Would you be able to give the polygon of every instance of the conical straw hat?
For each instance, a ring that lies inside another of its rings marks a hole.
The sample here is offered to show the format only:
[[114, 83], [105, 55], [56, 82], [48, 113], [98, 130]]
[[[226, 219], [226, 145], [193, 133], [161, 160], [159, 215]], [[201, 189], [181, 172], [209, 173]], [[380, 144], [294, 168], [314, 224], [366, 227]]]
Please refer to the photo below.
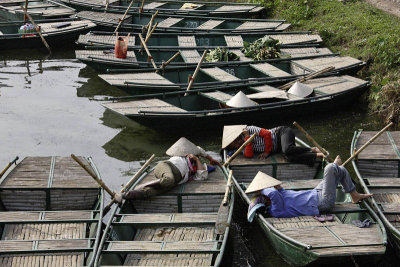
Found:
[[191, 154], [198, 155], [201, 153], [200, 149], [194, 144], [184, 137], [181, 137], [178, 141], [173, 144], [166, 152], [167, 155], [172, 156], [186, 156], [187, 154]]
[[238, 93], [227, 102], [225, 103], [230, 107], [234, 107], [236, 108], [245, 107], [257, 105], [257, 103], [251, 100], [241, 91], [238, 92]]
[[264, 189], [266, 188], [271, 187], [282, 184], [282, 182], [260, 171], [259, 171], [248, 187], [245, 193], [249, 193]]
[[224, 126], [223, 132], [222, 143], [222, 149], [226, 148], [229, 144], [230, 144], [238, 137], [239, 137], [243, 130], [247, 125], [231, 125], [227, 126]]
[[297, 82], [288, 90], [288, 93], [295, 95], [299, 97], [303, 97], [303, 98], [308, 96], [312, 94], [313, 92], [313, 88], [305, 84], [304, 84]]

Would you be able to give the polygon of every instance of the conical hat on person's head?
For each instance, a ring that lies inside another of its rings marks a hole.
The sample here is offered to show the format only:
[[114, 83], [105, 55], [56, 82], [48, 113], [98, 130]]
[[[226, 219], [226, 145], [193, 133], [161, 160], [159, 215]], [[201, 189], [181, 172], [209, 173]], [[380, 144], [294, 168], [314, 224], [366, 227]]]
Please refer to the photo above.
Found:
[[191, 154], [198, 155], [201, 153], [200, 149], [194, 144], [184, 137], [182, 137], [172, 145], [166, 152], [167, 155], [172, 156], [186, 156], [187, 154]]
[[299, 97], [303, 97], [303, 98], [308, 96], [312, 94], [314, 90], [313, 89], [313, 88], [307, 85], [302, 83], [296, 82], [295, 84], [291, 86], [291, 87], [288, 91], [288, 93], [295, 95]]
[[230, 107], [234, 107], [236, 108], [245, 107], [257, 105], [257, 103], [251, 100], [241, 91], [240, 91], [227, 102], [225, 103]]
[[222, 149], [226, 148], [229, 144], [230, 144], [238, 137], [239, 137], [243, 130], [247, 125], [226, 125], [228, 126], [224, 126], [223, 132], [222, 143]]
[[259, 171], [248, 187], [245, 193], [250, 193], [261, 190], [266, 188], [271, 187], [282, 184], [282, 182], [260, 171]]

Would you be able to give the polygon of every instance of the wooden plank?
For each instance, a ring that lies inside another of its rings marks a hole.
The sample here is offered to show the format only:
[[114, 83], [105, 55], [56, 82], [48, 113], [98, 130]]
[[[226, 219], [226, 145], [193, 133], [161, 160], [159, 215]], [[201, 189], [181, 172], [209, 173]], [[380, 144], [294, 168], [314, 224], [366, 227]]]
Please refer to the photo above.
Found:
[[297, 65], [299, 68], [304, 69], [310, 71], [319, 71], [328, 67], [333, 66], [337, 69], [348, 67], [349, 67], [355, 64], [360, 64], [363, 62], [359, 60], [351, 57], [345, 56], [344, 57], [340, 56], [335, 56], [333, 57], [326, 57], [310, 59], [297, 60], [293, 61], [292, 62], [293, 65]]
[[[99, 75], [99, 77], [106, 81], [108, 83], [112, 85], [119, 86], [126, 86], [126, 82], [134, 83], [151, 84], [155, 85], [156, 84], [161, 86], [164, 85], [169, 85], [170, 88], [174, 83], [170, 81], [161, 75], [157, 73], [149, 73], [145, 72], [147, 73], [136, 73], [114, 74], [107, 74]], [[172, 88], [171, 89], [176, 87], [176, 89], [180, 89], [179, 88], [178, 86], [172, 86]]]
[[240, 80], [240, 79], [230, 74], [224, 70], [220, 68], [216, 67], [212, 67], [214, 68], [201, 68], [200, 71], [208, 75], [218, 81], [229, 81]]
[[232, 98], [232, 95], [228, 94], [224, 92], [218, 91], [214, 91], [210, 92], [202, 92], [199, 94], [210, 99], [224, 104]]
[[211, 19], [207, 21], [197, 27], [197, 29], [212, 29], [216, 28], [224, 22], [224, 20], [219, 20]]
[[178, 45], [180, 46], [187, 47], [195, 47], [197, 46], [195, 38], [195, 36], [177, 36], [178, 41]]
[[234, 47], [242, 48], [244, 44], [244, 43], [243, 39], [241, 35], [229, 35], [224, 36], [225, 41], [227, 46]]
[[272, 39], [278, 40], [280, 44], [287, 45], [310, 43], [317, 43], [322, 42], [322, 38], [317, 34], [278, 34], [274, 35], [265, 35]]
[[235, 29], [236, 30], [251, 30], [249, 31], [256, 29], [274, 29], [280, 25], [282, 23], [278, 22], [272, 22], [254, 21], [246, 21]]
[[259, 64], [250, 64], [250, 66], [254, 69], [271, 77], [281, 77], [290, 76], [292, 75], [288, 73], [268, 63], [263, 63]]
[[93, 28], [97, 25], [89, 20], [79, 20], [77, 21], [72, 21], [68, 22], [72, 25], [60, 28], [55, 27], [61, 22], [43, 23], [38, 24], [38, 25], [41, 29], [42, 34], [45, 36], [52, 33], [62, 31], [72, 31], [78, 27], [82, 27]]
[[111, 241], [109, 246], [108, 251], [135, 251], [140, 252], [152, 251], [150, 252], [158, 251], [162, 252], [163, 251], [206, 251], [213, 250], [218, 242], [212, 241], [195, 242], [189, 241], [172, 241], [174, 242], [165, 241], [161, 242], [157, 241]]
[[[114, 45], [115, 43], [116, 36], [112, 35], [95, 35], [87, 34], [85, 35], [80, 35], [78, 39], [78, 43], [86, 45], [91, 45], [95, 44], [96, 45], [99, 43], [103, 44]], [[135, 38], [131, 37], [130, 37], [128, 41], [128, 46], [135, 46]]]
[[252, 9], [257, 7], [258, 6], [246, 5], [222, 5], [222, 6], [215, 9], [215, 11], [220, 11], [218, 12], [224, 11], [222, 12], [231, 11], [248, 11]]
[[[117, 24], [121, 18], [121, 14], [112, 13], [108, 13], [89, 11], [81, 11], [76, 14], [77, 17], [86, 19], [91, 20], [99, 21], [104, 22], [112, 23]], [[131, 19], [131, 15], [127, 15], [124, 21], [130, 20]]]
[[217, 214], [213, 213], [162, 213], [160, 214], [125, 214], [120, 222], [129, 223], [127, 222], [138, 223], [151, 222], [159, 224], [160, 223], [166, 223], [173, 222], [177, 223], [192, 222], [215, 222], [216, 220]]
[[201, 56], [197, 50], [180, 50], [181, 55], [185, 62], [190, 63], [196, 63], [200, 62], [201, 58]]
[[166, 19], [159, 22], [158, 24], [158, 28], [167, 28], [171, 27], [175, 25], [184, 19], [182, 18], [178, 18], [170, 17]]
[[144, 5], [143, 8], [146, 9], [155, 9], [167, 4], [167, 2], [151, 2], [149, 3]]

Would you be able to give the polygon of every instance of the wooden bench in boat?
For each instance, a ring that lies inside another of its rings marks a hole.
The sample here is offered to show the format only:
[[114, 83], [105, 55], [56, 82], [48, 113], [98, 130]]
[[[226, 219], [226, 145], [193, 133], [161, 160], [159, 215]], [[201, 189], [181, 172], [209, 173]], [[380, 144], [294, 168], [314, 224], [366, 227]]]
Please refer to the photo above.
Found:
[[292, 57], [308, 56], [315, 55], [325, 55], [332, 54], [332, 50], [331, 52], [328, 48], [308, 47], [304, 47], [306, 48], [282, 48], [281, 50], [281, 54], [284, 55], [289, 55]]
[[360, 86], [366, 85], [368, 83], [365, 81], [351, 76], [346, 75], [340, 76], [321, 78], [313, 79], [304, 83], [306, 84], [314, 89], [315, 92], [319, 95], [323, 95], [339, 93], [347, 91]]
[[[80, 35], [78, 39], [78, 43], [86, 45], [96, 45], [100, 44], [107, 45], [114, 45], [115, 43], [116, 36], [110, 35], [93, 35], [87, 34], [85, 35]], [[135, 38], [131, 36], [128, 40], [128, 47], [131, 46], [135, 46]]]
[[121, 102], [109, 103], [101, 104], [105, 107], [113, 111], [122, 115], [139, 114], [140, 111], [147, 111], [145, 110], [151, 111], [176, 112], [180, 112], [184, 113], [185, 110], [170, 104], [164, 101], [154, 98], [156, 99], [150, 99]]
[[322, 38], [317, 34], [277, 34], [275, 35], [265, 35], [268, 36], [268, 37], [279, 41], [280, 44], [287, 45], [312, 43], [318, 43], [322, 42]]
[[188, 63], [196, 63], [200, 62], [201, 58], [201, 56], [197, 50], [180, 50], [181, 55], [184, 61]]
[[260, 29], [267, 29], [274, 30], [283, 23], [279, 22], [271, 22], [253, 21], [247, 21], [245, 22], [232, 31], [233, 32], [240, 30], [248, 30], [250, 31]]
[[308, 72], [312, 72], [319, 71], [328, 67], [333, 66], [336, 68], [334, 69], [348, 68], [353, 66], [362, 64], [362, 61], [351, 57], [345, 56], [334, 56], [332, 57], [326, 57], [309, 59], [297, 60], [292, 61], [292, 70], [294, 74], [303, 74]]
[[[117, 24], [121, 18], [121, 14], [111, 13], [104, 13], [89, 11], [83, 11], [76, 13], [76, 15], [77, 17], [86, 19], [91, 20], [99, 21], [104, 22], [113, 23]], [[127, 15], [124, 20], [125, 21], [129, 20], [133, 17], [131, 15]]]
[[58, 27], [56, 26], [60, 24], [60, 22], [44, 23], [37, 24], [41, 27], [41, 31], [44, 36], [45, 36], [52, 33], [62, 31], [73, 31], [74, 29], [85, 28], [93, 28], [97, 25], [89, 20], [80, 20], [78, 21], [73, 21], [67, 22], [71, 24], [70, 25], [60, 28], [56, 28]]
[[178, 41], [178, 45], [180, 46], [187, 47], [195, 47], [197, 46], [195, 38], [195, 36], [177, 36]]
[[0, 240], [0, 255], [21, 254], [54, 253], [69, 252], [89, 252], [93, 250], [90, 245], [91, 239], [64, 239], [62, 240]]
[[168, 28], [173, 26], [183, 20], [183, 18], [178, 18], [170, 17], [166, 19], [162, 21], [161, 20], [158, 24], [158, 27], [163, 28]]
[[290, 23], [283, 23], [274, 29], [276, 30], [274, 31], [284, 31], [288, 29], [291, 25]]
[[231, 47], [235, 47], [242, 48], [244, 44], [244, 43], [243, 39], [241, 35], [237, 35], [233, 36], [231, 35], [229, 36], [224, 36], [225, 41], [227, 46]]
[[0, 224], [25, 223], [50, 223], [55, 222], [62, 223], [63, 221], [70, 222], [94, 222], [98, 220], [94, 219], [94, 211], [81, 211], [75, 210], [77, 211], [16, 211], [0, 212]]
[[197, 29], [213, 29], [217, 27], [223, 23], [225, 21], [223, 20], [219, 20], [211, 19], [207, 21], [197, 27]]
[[137, 59], [134, 51], [128, 51], [127, 53], [127, 57], [125, 58], [117, 58], [114, 53], [113, 51], [110, 53], [105, 53], [105, 51], [101, 50], [75, 50], [76, 58], [79, 60], [101, 61], [108, 62], [128, 63], [130, 64], [137, 63]]
[[238, 11], [243, 10], [243, 11], [247, 10], [251, 10], [255, 8], [257, 8], [257, 6], [245, 5], [224, 5], [214, 10], [221, 12], [221, 11], [225, 12], [232, 11]]
[[224, 92], [218, 91], [213, 91], [211, 92], [200, 92], [199, 95], [201, 95], [210, 99], [218, 102], [224, 104], [232, 98], [233, 96]]
[[136, 83], [137, 84], [150, 84], [162, 86], [169, 89], [174, 90], [179, 90], [180, 87], [159, 74], [154, 72], [148, 72], [144, 73], [135, 73], [113, 74], [104, 74], [98, 76], [111, 85], [123, 87], [128, 85], [132, 86]]
[[167, 4], [167, 2], [153, 2], [146, 4], [142, 7], [145, 9], [153, 9], [158, 8]]
[[250, 68], [251, 67], [254, 69], [271, 77], [281, 77], [290, 76], [292, 75], [288, 73], [268, 63], [262, 63], [260, 64], [250, 64]]
[[222, 69], [218, 67], [215, 67], [211, 68], [201, 68], [200, 71], [208, 75], [218, 81], [231, 81], [240, 80], [240, 79]]

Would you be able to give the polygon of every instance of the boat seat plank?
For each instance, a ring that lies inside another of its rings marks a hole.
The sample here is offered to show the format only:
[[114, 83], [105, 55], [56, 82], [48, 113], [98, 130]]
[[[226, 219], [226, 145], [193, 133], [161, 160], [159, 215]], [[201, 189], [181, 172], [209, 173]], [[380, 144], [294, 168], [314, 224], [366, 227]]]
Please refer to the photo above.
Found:
[[55, 27], [61, 22], [43, 23], [37, 25], [41, 27], [41, 32], [45, 35], [61, 31], [69, 31], [75, 29], [79, 27], [83, 27], [92, 28], [96, 26], [97, 25], [89, 20], [80, 20], [78, 21], [69, 21], [70, 25], [65, 27], [59, 28]]
[[85, 238], [86, 234], [86, 223], [53, 223], [49, 224], [39, 223], [36, 224], [30, 223], [26, 224], [6, 224], [2, 236], [2, 240], [27, 240], [46, 239], [50, 240], [71, 239], [76, 239]]
[[395, 186], [397, 187], [400, 186], [400, 179], [398, 178], [369, 178], [367, 179], [368, 183], [368, 186], [372, 186], [387, 187], [389, 188]]
[[[8, 241], [0, 240], [0, 249], [3, 253], [8, 252], [29, 251], [33, 252], [36, 250], [47, 250], [70, 249], [85, 249], [89, 248], [89, 244], [88, 240], [84, 239], [80, 240], [71, 240], [68, 239], [64, 240], [37, 240], [39, 241], [34, 240], [30, 241], [12, 241], [6, 240]], [[37, 247], [34, 247], [33, 244], [36, 241], [37, 243]]]
[[282, 48], [281, 50], [281, 54], [284, 55], [288, 55], [291, 57], [309, 56], [316, 55], [323, 55], [332, 54], [332, 52], [331, 50], [327, 48], [311, 47], [306, 47], [304, 48]]
[[200, 62], [201, 58], [201, 56], [197, 50], [180, 50], [181, 55], [184, 61], [188, 63], [196, 63]]
[[155, 252], [164, 252], [173, 251], [183, 253], [187, 251], [192, 253], [197, 252], [214, 250], [218, 242], [214, 241], [177, 241], [170, 242], [168, 241], [115, 241], [111, 241], [106, 251], [133, 251], [137, 253], [142, 252], [142, 253]]
[[[57, 7], [59, 6], [54, 4], [48, 3], [39, 3], [41, 4], [36, 4], [28, 5], [28, 10], [32, 9], [41, 8]], [[17, 6], [15, 7], [11, 7], [14, 9], [21, 9], [21, 6]]]
[[211, 19], [207, 21], [197, 27], [197, 29], [212, 29], [216, 28], [224, 22], [224, 20], [219, 20]]
[[[387, 132], [381, 135], [376, 139], [364, 150], [358, 155], [359, 163], [363, 162], [363, 160], [368, 160], [370, 166], [374, 168], [378, 165], [380, 170], [389, 169], [397, 169], [397, 166], [400, 159], [400, 134], [397, 132]], [[358, 149], [377, 133], [377, 131], [363, 131], [359, 137], [356, 145], [356, 149]], [[380, 160], [383, 162], [378, 162]], [[395, 175], [398, 177], [398, 174]]]
[[159, 213], [157, 214], [122, 214], [121, 223], [155, 223], [155, 221], [157, 225], [161, 224], [178, 223], [215, 223], [217, 218], [217, 213]]
[[283, 23], [279, 22], [272, 22], [254, 21], [247, 21], [237, 27], [233, 32], [235, 32], [235, 30], [251, 30], [249, 31], [256, 29], [269, 29], [273, 30]]
[[334, 56], [332, 57], [326, 57], [309, 59], [297, 60], [293, 61], [292, 64], [297, 65], [299, 68], [307, 70], [311, 72], [315, 71], [319, 71], [328, 67], [333, 66], [337, 69], [348, 67], [356, 64], [360, 64], [363, 62], [359, 60], [348, 56]]
[[[110, 45], [114, 45], [116, 37], [112, 35], [95, 35], [88, 34], [84, 35], [80, 35], [78, 39], [78, 43], [86, 45], [97, 45], [98, 43]], [[131, 37], [128, 40], [128, 46], [135, 46], [135, 38]]]
[[185, 110], [178, 107], [172, 105], [164, 101], [154, 98], [156, 99], [149, 99], [133, 101], [123, 102], [107, 103], [103, 104], [103, 106], [113, 111], [123, 115], [134, 114], [139, 114], [139, 111], [144, 111], [148, 110], [155, 111], [180, 112], [185, 112]]
[[338, 202], [340, 203], [335, 203], [335, 204], [334, 208], [328, 213], [335, 213], [352, 212], [356, 212], [367, 211], [359, 206], [359, 204], [355, 204], [348, 202]]
[[295, 190], [299, 190], [312, 189], [316, 187], [321, 181], [320, 179], [299, 179], [295, 180], [289, 180], [283, 181], [283, 183], [282, 187], [286, 189]]
[[24, 221], [39, 221], [54, 220], [58, 220], [91, 219], [92, 217], [92, 211], [72, 211], [54, 212], [50, 211], [42, 212], [34, 212], [12, 211], [8, 211], [6, 212], [0, 212], [0, 222], [19, 221], [23, 222]]
[[238, 49], [231, 49], [230, 51], [237, 55], [238, 57], [239, 55], [239, 61], [254, 61], [251, 58], [247, 57], [243, 54], [243, 52]]
[[284, 157], [283, 153], [274, 153], [267, 158], [265, 159], [259, 159], [256, 154], [253, 158], [247, 158], [242, 155], [238, 155], [235, 159], [232, 160], [230, 165], [232, 166], [239, 165], [261, 165], [280, 164], [285, 163], [290, 164], [290, 162]]
[[274, 31], [284, 31], [288, 29], [291, 25], [290, 23], [283, 23], [274, 29], [276, 30]]
[[266, 218], [267, 221], [271, 223], [274, 227], [278, 229], [289, 228], [299, 228], [318, 227], [322, 227], [330, 225], [334, 225], [341, 224], [341, 222], [339, 218], [335, 215], [334, 216], [334, 220], [325, 222], [322, 223], [313, 218], [313, 216], [302, 216], [290, 218]]
[[248, 95], [252, 100], [259, 98], [259, 99], [266, 98], [277, 98], [282, 99], [295, 100], [302, 99], [302, 98], [292, 94], [288, 93], [283, 90], [275, 88], [269, 85], [262, 85], [260, 86], [256, 86], [252, 87], [252, 89], [259, 92], [264, 94], [254, 94]]
[[166, 28], [171, 27], [183, 20], [183, 18], [176, 18], [170, 17], [164, 20], [159, 22], [158, 25], [159, 28]]
[[[73, 15], [75, 14], [75, 10], [72, 10], [68, 8], [56, 8], [58, 9], [54, 9], [38, 10], [37, 12], [33, 11], [29, 11], [28, 13], [34, 15], [36, 14], [41, 15], [46, 18], [49, 18], [59, 16], [64, 16]], [[21, 10], [23, 13], [22, 9]]]
[[[121, 18], [121, 14], [111, 13], [103, 13], [91, 11], [81, 11], [76, 14], [77, 17], [86, 19], [91, 20], [95, 20], [104, 22], [115, 23], [119, 23], [119, 21]], [[123, 21], [130, 20], [132, 16], [131, 15], [127, 15]]]
[[387, 192], [375, 192], [373, 191], [374, 194], [373, 197], [377, 203], [382, 204], [395, 204], [400, 203], [400, 189], [398, 193], [391, 192], [385, 193]]
[[[381, 203], [381, 208], [383, 212], [395, 212], [400, 214], [400, 202], [395, 202], [397, 203]], [[396, 218], [396, 221], [399, 221], [400, 218]]]
[[147, 72], [145, 73], [136, 73], [114, 74], [107, 74], [99, 75], [100, 79], [101, 78], [112, 85], [121, 86], [125, 86], [127, 82], [136, 83], [154, 84], [165, 85], [172, 85], [171, 89], [179, 89], [179, 87], [161, 75], [157, 73], [153, 72]]
[[95, 60], [108, 61], [118, 62], [129, 63], [137, 63], [137, 59], [134, 51], [128, 51], [127, 53], [127, 57], [125, 58], [117, 58], [114, 53], [114, 52], [110, 53], [100, 50], [75, 50], [76, 58], [80, 60], [92, 60], [97, 61]]
[[218, 102], [224, 104], [232, 98], [232, 95], [228, 94], [224, 92], [218, 91], [213, 91], [211, 92], [200, 92], [199, 94], [210, 99]]
[[237, 11], [244, 10], [242, 11], [248, 10], [252, 10], [252, 9], [257, 7], [258, 6], [246, 5], [224, 5], [214, 10], [217, 11]]
[[153, 2], [146, 4], [142, 7], [145, 9], [153, 9], [163, 6], [167, 4], [167, 2]]
[[202, 68], [200, 69], [203, 73], [208, 75], [218, 81], [227, 81], [238, 80], [240, 79], [230, 74], [224, 70], [218, 67], [214, 67], [212, 68]]
[[227, 46], [231, 47], [235, 47], [242, 48], [244, 44], [244, 43], [243, 39], [241, 35], [225, 35], [224, 38]]
[[278, 34], [274, 35], [265, 35], [272, 39], [278, 40], [280, 44], [287, 45], [310, 43], [317, 43], [322, 42], [322, 38], [317, 34]]
[[343, 92], [351, 89], [356, 86], [360, 86], [367, 83], [366, 81], [346, 75], [342, 76], [334, 77], [319, 78], [310, 80], [304, 83], [313, 88], [318, 94], [331, 94]]
[[[26, 3], [25, 2], [25, 0], [2, 0], [1, 3], [1, 5], [12, 4]], [[37, 2], [37, 0], [26, 0], [29, 2]]]
[[190, 6], [187, 6], [183, 5], [178, 9], [183, 10], [195, 10], [200, 8], [204, 6], [204, 4], [196, 3], [197, 4], [190, 3]]
[[[9, 267], [27, 267], [25, 266], [36, 267], [49, 266], [53, 261], [56, 267], [57, 262], [63, 262], [67, 266], [84, 266], [83, 257], [84, 253], [77, 253], [59, 254], [49, 253], [45, 255], [27, 256], [17, 255], [13, 256], [9, 255], [0, 257], [0, 266]], [[34, 265], [27, 265], [31, 263]]]
[[197, 46], [195, 36], [178, 36], [178, 44], [179, 46], [188, 47], [195, 47]]
[[[83, 188], [94, 189], [96, 194], [99, 186], [91, 177], [81, 166], [70, 157], [56, 157], [55, 162], [53, 174], [53, 178], [51, 188], [76, 188], [79, 184], [79, 188]], [[80, 158], [84, 163], [85, 161], [81, 156]]]
[[254, 69], [271, 77], [283, 77], [292, 75], [288, 73], [268, 63], [263, 63], [259, 64], [250, 64], [250, 66]]

